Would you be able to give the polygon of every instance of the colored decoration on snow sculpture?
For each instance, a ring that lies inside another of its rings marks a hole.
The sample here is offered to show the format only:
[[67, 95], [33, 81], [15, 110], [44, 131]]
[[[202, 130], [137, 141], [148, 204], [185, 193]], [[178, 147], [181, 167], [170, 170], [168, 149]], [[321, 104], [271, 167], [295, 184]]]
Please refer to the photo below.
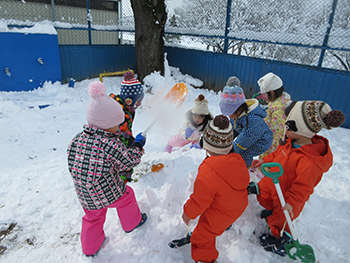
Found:
[[152, 165], [152, 169], [151, 167], [152, 172], [156, 172], [162, 169], [164, 166], [162, 163], [159, 163], [155, 165]]

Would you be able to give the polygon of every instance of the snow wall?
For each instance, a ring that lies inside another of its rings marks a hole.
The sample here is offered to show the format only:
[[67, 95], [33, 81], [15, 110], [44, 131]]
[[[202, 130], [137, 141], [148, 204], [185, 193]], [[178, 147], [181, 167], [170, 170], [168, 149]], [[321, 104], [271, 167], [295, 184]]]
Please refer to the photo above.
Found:
[[0, 88], [1, 91], [28, 91], [40, 87], [42, 87], [45, 81], [50, 81], [53, 83], [56, 81], [62, 81], [61, 65], [60, 60], [57, 34], [43, 34], [11, 32], [0, 32]]

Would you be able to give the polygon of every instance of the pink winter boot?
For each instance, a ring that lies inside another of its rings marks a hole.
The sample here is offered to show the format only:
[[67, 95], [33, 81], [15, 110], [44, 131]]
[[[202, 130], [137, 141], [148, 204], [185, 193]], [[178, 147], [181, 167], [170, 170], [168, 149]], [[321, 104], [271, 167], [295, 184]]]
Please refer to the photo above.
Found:
[[169, 153], [171, 153], [173, 146], [172, 146], [168, 144], [167, 144], [165, 148], [165, 151]]

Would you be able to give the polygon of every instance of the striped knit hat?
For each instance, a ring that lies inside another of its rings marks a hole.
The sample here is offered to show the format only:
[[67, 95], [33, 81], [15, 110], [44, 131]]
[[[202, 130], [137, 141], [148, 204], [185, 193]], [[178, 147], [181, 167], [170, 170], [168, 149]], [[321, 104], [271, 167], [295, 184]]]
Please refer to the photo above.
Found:
[[143, 88], [139, 80], [136, 79], [134, 74], [130, 71], [129, 71], [124, 74], [124, 79], [121, 84], [121, 88], [120, 97], [127, 105], [132, 106], [141, 98], [141, 100], [144, 96]]
[[227, 154], [231, 151], [233, 144], [233, 130], [229, 120], [225, 115], [218, 115], [213, 120], [209, 122], [204, 131], [203, 138], [203, 149], [208, 150], [217, 154]]
[[322, 101], [297, 101], [294, 106], [291, 110], [286, 119], [286, 129], [287, 129], [297, 134], [304, 136], [311, 139], [314, 135], [322, 130], [322, 128], [329, 129], [341, 126], [345, 120], [345, 115], [341, 111], [337, 110], [332, 110], [330, 106], [326, 103]]

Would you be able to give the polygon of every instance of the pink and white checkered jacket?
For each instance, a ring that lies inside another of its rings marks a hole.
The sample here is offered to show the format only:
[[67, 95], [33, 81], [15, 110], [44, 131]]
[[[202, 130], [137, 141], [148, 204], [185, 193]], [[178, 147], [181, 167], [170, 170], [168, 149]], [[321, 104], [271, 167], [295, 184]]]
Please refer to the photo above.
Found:
[[142, 153], [140, 148], [132, 146], [128, 148], [119, 140], [118, 135], [111, 133], [93, 126], [85, 125], [83, 131], [75, 136], [69, 145], [67, 150], [68, 160], [68, 168], [72, 178], [78, 198], [82, 206], [88, 210], [94, 210], [101, 209], [108, 206], [113, 203], [125, 193], [126, 187], [124, 182], [118, 175], [120, 171], [130, 170], [141, 162]]

